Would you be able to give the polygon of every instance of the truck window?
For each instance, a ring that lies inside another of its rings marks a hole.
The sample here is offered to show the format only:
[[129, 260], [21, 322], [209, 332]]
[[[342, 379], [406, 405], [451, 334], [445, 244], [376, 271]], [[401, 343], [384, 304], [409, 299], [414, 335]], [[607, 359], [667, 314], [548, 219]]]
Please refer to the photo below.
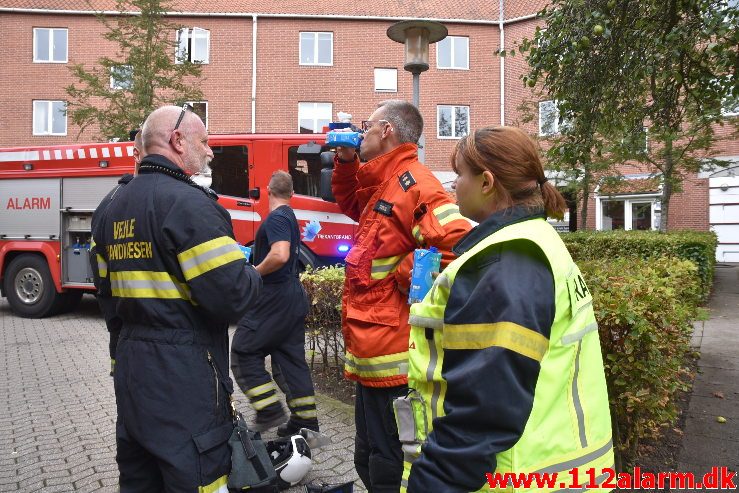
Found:
[[246, 146], [242, 145], [236, 145], [232, 146], [215, 146], [211, 147], [214, 154], [214, 158], [210, 164], [212, 171], [212, 183], [211, 188], [218, 194], [226, 195], [245, 198], [248, 197], [249, 186], [248, 165], [248, 150]]
[[291, 146], [288, 151], [288, 169], [293, 181], [294, 193], [316, 197], [320, 197], [320, 186], [321, 164], [319, 155], [312, 156], [307, 158], [304, 155], [299, 158], [297, 152], [299, 146]]

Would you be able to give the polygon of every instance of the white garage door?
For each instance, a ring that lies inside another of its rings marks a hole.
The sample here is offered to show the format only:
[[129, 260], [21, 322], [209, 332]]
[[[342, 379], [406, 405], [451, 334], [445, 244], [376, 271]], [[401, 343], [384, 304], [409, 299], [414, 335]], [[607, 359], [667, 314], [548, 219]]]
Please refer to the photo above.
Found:
[[[730, 169], [726, 176], [710, 177], [709, 182], [709, 199], [710, 209], [709, 220], [712, 230], [718, 234], [717, 262], [739, 262], [739, 176], [733, 176]], [[734, 168], [738, 174], [739, 168]]]

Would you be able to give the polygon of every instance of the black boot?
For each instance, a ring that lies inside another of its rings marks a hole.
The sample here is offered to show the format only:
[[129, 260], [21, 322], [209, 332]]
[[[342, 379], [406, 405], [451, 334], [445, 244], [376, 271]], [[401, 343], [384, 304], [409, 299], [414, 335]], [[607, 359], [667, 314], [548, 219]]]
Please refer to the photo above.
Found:
[[249, 425], [249, 428], [256, 431], [262, 432], [278, 426], [285, 422], [287, 418], [287, 416], [281, 404], [279, 404], [269, 406], [263, 410], [257, 411], [255, 421]]
[[277, 434], [280, 437], [285, 437], [299, 434], [300, 428], [306, 428], [316, 432], [320, 432], [317, 418], [309, 419], [305, 419], [295, 418], [291, 416], [288, 422], [278, 427]]

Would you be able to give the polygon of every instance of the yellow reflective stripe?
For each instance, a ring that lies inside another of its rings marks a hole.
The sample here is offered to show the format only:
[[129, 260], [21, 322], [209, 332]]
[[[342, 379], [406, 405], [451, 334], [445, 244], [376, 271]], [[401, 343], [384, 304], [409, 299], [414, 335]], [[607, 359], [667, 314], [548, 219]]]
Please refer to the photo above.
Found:
[[371, 273], [371, 279], [383, 279], [396, 270], [400, 261], [405, 255], [398, 255], [398, 256], [376, 259], [372, 260]]
[[420, 231], [420, 226], [418, 225], [412, 229], [412, 233], [418, 244], [422, 244], [424, 240], [424, 238]]
[[461, 219], [466, 221], [466, 218], [459, 213], [459, 207], [455, 204], [445, 204], [433, 210], [433, 212], [439, 222], [441, 226], [443, 226], [455, 220]]
[[372, 267], [381, 266], [385, 266], [397, 263], [404, 255], [398, 255], [396, 256], [382, 258], [372, 259]]
[[102, 278], [107, 277], [107, 263], [103, 257], [99, 254], [96, 254], [98, 269], [99, 276]]
[[130, 298], [144, 298], [177, 299], [191, 300], [189, 287], [185, 284], [180, 282], [168, 272], [142, 271], [119, 271], [110, 273], [112, 296]]
[[264, 384], [248, 389], [246, 392], [247, 397], [255, 397], [259, 395], [263, 394], [276, 389], [274, 382], [271, 381]]
[[444, 324], [443, 347], [447, 349], [482, 349], [495, 346], [508, 349], [538, 361], [541, 361], [549, 346], [549, 340], [541, 334], [512, 322], [499, 322], [483, 324]]
[[446, 216], [445, 215], [450, 213], [459, 212], [459, 208], [456, 204], [452, 203], [447, 203], [435, 208], [432, 212], [437, 217], [437, 221]]
[[439, 221], [440, 225], [444, 226], [453, 221], [458, 220], [462, 220], [469, 221], [464, 216], [459, 213], [454, 213], [456, 214], [451, 214], [447, 216], [442, 220]]
[[359, 358], [348, 352], [346, 353], [345, 370], [349, 373], [354, 374], [364, 378], [394, 376], [407, 374], [408, 356], [407, 352], [398, 353], [368, 358]]
[[273, 403], [278, 402], [278, 396], [275, 394], [271, 396], [261, 400], [251, 400], [252, 406], [257, 410], [261, 410]]
[[228, 484], [228, 475], [223, 475], [213, 482], [207, 485], [198, 487], [198, 493], [228, 493], [227, 482]]
[[400, 492], [402, 493], [406, 492], [408, 485], [409, 478], [412, 465], [412, 461], [404, 460], [404, 467], [403, 472], [401, 478]]
[[306, 406], [311, 405], [315, 405], [316, 401], [315, 400], [315, 396], [307, 396], [303, 397], [294, 399], [288, 401], [288, 406], [293, 407]]
[[204, 242], [181, 253], [177, 256], [185, 278], [188, 281], [211, 270], [234, 261], [240, 260], [244, 260], [244, 256], [235, 241], [226, 235], [218, 238]]
[[295, 411], [291, 413], [301, 418], [308, 419], [316, 418], [317, 417], [317, 413], [316, 409], [308, 409], [310, 410], [305, 410]]
[[90, 240], [90, 250], [94, 249], [96, 245], [94, 238], [91, 237]]

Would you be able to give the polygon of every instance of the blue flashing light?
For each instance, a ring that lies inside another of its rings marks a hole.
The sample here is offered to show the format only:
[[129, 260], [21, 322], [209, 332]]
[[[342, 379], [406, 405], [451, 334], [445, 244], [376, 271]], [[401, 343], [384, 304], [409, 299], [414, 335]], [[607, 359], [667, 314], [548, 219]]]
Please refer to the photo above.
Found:
[[349, 251], [350, 247], [349, 245], [345, 244], [340, 244], [337, 248], [338, 251], [342, 253], [345, 253]]

